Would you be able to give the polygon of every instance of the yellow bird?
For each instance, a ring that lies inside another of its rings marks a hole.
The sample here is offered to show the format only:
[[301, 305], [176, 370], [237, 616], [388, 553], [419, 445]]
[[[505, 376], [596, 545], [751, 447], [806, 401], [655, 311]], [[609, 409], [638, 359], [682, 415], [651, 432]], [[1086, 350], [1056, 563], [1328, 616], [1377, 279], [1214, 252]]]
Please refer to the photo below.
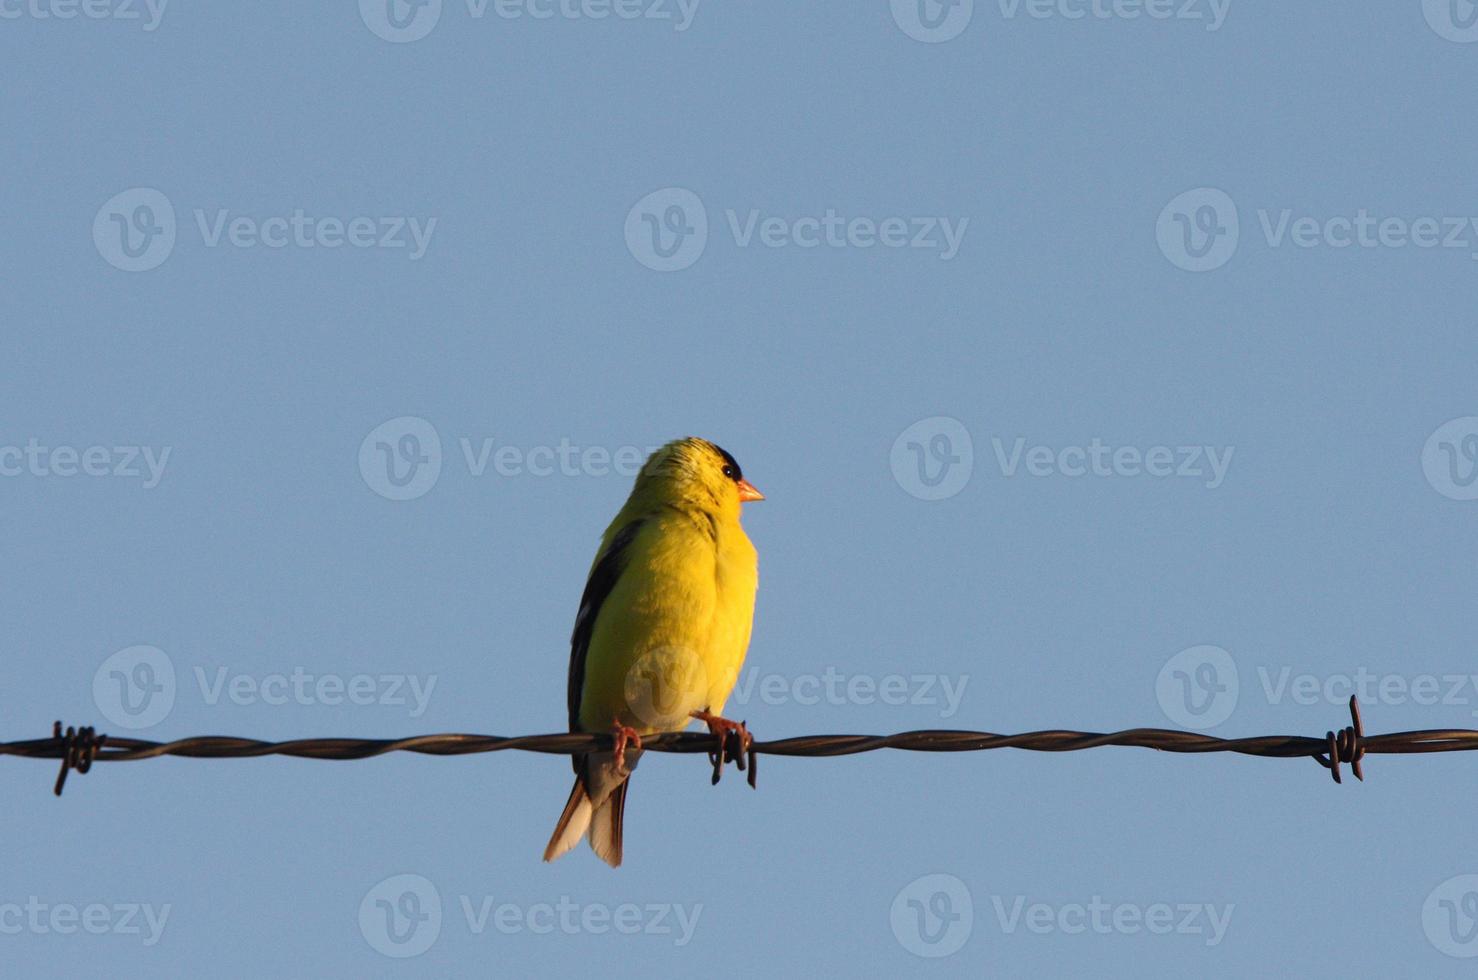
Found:
[[742, 666], [750, 639], [757, 582], [757, 553], [739, 523], [742, 502], [764, 500], [729, 453], [707, 440], [689, 437], [664, 445], [646, 461], [624, 506], [606, 530], [588, 578], [572, 634], [568, 689], [569, 725], [573, 732], [615, 731], [614, 750], [574, 756], [575, 785], [544, 853], [545, 862], [560, 857], [587, 835], [595, 853], [614, 868], [622, 861], [622, 824], [628, 779], [641, 752], [641, 734], [682, 730], [696, 717], [719, 734], [742, 727], [720, 716]]

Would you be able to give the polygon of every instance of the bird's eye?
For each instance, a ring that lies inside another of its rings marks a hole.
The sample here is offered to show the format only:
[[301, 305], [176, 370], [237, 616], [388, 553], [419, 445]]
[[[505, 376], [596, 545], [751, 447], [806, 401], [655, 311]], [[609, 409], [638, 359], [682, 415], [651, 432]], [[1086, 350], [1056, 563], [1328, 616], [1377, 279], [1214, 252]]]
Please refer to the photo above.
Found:
[[734, 479], [736, 475], [735, 467], [726, 464], [722, 469], [722, 473], [725, 478]]

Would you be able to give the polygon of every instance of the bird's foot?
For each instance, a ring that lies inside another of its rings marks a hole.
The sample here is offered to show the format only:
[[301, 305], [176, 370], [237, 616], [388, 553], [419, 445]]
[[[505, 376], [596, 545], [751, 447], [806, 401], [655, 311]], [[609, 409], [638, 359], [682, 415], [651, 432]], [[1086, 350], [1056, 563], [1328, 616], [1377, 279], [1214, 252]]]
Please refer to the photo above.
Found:
[[703, 722], [716, 740], [716, 748], [708, 754], [714, 768], [711, 782], [716, 785], [721, 778], [724, 762], [734, 761], [740, 771], [748, 770], [748, 780], [750, 787], [755, 788], [757, 778], [756, 755], [752, 747], [754, 740], [744, 721], [735, 722], [704, 710], [691, 712], [691, 717]]
[[625, 755], [628, 745], [638, 750], [642, 748], [641, 735], [633, 728], [623, 724], [616, 718], [613, 722], [612, 733], [615, 739], [614, 748], [614, 758], [617, 769], [621, 771], [626, 771]]

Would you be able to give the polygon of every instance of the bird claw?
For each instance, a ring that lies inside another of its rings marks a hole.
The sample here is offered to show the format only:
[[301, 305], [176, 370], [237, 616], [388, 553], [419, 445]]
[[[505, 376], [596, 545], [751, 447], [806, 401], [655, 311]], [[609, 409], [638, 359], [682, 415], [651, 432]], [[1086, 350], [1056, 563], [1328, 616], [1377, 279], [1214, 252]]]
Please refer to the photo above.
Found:
[[642, 742], [640, 734], [633, 728], [623, 724], [616, 718], [613, 722], [612, 733], [615, 739], [614, 748], [614, 759], [617, 770], [627, 772], [625, 755], [628, 744], [638, 750], [642, 749]]
[[716, 748], [707, 754], [714, 767], [711, 783], [715, 786], [720, 780], [725, 762], [733, 761], [739, 770], [748, 772], [748, 781], [751, 788], [755, 788], [757, 779], [756, 754], [753, 748], [754, 738], [743, 721], [736, 722], [702, 710], [690, 713], [692, 717], [703, 722], [716, 740]]

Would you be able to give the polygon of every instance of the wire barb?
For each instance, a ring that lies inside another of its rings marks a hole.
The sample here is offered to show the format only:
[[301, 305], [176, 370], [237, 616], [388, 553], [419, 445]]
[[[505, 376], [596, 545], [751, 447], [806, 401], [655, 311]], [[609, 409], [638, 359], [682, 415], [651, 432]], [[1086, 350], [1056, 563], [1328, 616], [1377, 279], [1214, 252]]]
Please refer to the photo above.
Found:
[[712, 748], [709, 752], [709, 758], [713, 767], [711, 785], [716, 785], [720, 782], [725, 763], [734, 763], [741, 772], [748, 770], [748, 780], [751, 787], [755, 788], [755, 780], [753, 740], [743, 722], [737, 727], [722, 730], [712, 736], [715, 740]]
[[80, 774], [86, 774], [106, 742], [107, 735], [97, 735], [91, 725], [79, 729], [69, 725], [63, 732], [62, 721], [56, 720], [53, 727], [53, 740], [61, 743], [62, 750], [60, 770], [54, 785], [54, 796], [61, 797], [69, 771], [75, 770]]
[[1341, 762], [1350, 764], [1353, 773], [1358, 780], [1363, 781], [1361, 762], [1365, 752], [1363, 729], [1357, 698], [1352, 695], [1349, 702], [1352, 724], [1336, 734], [1333, 730], [1326, 733], [1327, 751], [1322, 754], [1315, 754], [1315, 760], [1330, 771], [1334, 782], [1338, 784], [1342, 783], [1340, 767]]
[[[1078, 751], [1106, 746], [1140, 747], [1181, 754], [1230, 753], [1269, 758], [1313, 758], [1330, 771], [1334, 781], [1342, 782], [1341, 765], [1349, 764], [1357, 779], [1363, 780], [1362, 760], [1366, 754], [1402, 754], [1478, 751], [1478, 730], [1454, 729], [1424, 730], [1365, 735], [1357, 699], [1350, 698], [1351, 724], [1339, 732], [1328, 731], [1323, 738], [1288, 735], [1224, 738], [1181, 730], [1138, 728], [1111, 733], [1053, 730], [1008, 734], [961, 730], [922, 730], [883, 735], [814, 735], [760, 742], [726, 731], [721, 744], [714, 732], [670, 732], [643, 736], [643, 751], [709, 755], [716, 783], [725, 762], [735, 762], [755, 786], [757, 757], [762, 754], [798, 757], [825, 758], [890, 749], [917, 752], [968, 752], [1008, 748], [1044, 752]], [[64, 729], [57, 721], [51, 738], [0, 743], [0, 755], [61, 760], [55, 791], [60, 796], [68, 771], [88, 772], [93, 762], [135, 761], [166, 756], [197, 758], [249, 758], [273, 755], [328, 760], [365, 759], [398, 752], [437, 756], [457, 756], [511, 750], [566, 755], [613, 750], [615, 741], [610, 733], [566, 733], [509, 737], [450, 733], [391, 739], [318, 738], [273, 742], [238, 737], [204, 736], [165, 742], [97, 735], [91, 727]]]

